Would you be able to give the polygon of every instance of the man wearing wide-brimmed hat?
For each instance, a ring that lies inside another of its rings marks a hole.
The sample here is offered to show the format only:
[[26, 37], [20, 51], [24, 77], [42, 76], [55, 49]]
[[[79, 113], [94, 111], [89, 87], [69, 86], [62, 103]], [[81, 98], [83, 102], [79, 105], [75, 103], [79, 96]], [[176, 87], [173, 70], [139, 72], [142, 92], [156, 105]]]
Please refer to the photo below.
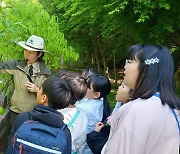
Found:
[[36, 93], [39, 89], [45, 79], [50, 75], [50, 71], [45, 64], [45, 63], [42, 59], [43, 56], [46, 51], [44, 49], [44, 39], [40, 37], [33, 35], [29, 37], [29, 38], [26, 42], [22, 41], [17, 43], [24, 48], [24, 59], [26, 60], [17, 60], [4, 62], [0, 62], [0, 73], [8, 73], [12, 75], [13, 75], [14, 85], [14, 91], [11, 100], [10, 114], [11, 122], [13, 123], [19, 113], [27, 111], [32, 110], [34, 106], [36, 103]]

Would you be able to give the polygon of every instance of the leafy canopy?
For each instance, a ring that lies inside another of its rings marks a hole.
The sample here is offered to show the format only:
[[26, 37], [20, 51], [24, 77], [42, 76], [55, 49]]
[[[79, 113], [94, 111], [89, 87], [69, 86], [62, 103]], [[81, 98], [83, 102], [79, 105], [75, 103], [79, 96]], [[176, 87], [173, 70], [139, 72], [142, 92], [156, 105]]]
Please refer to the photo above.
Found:
[[10, 59], [14, 59], [22, 57], [22, 49], [17, 43], [18, 41], [27, 40], [32, 34], [43, 37], [45, 40], [45, 49], [51, 53], [49, 54], [45, 54], [45, 59], [49, 66], [51, 67], [59, 68], [60, 62], [59, 64], [59, 59], [62, 58], [67, 61], [70, 60], [78, 60], [79, 55], [72, 47], [68, 46], [67, 41], [64, 37], [64, 34], [59, 30], [59, 26], [57, 22], [57, 18], [54, 16], [50, 16], [47, 11], [45, 11], [41, 5], [38, 0], [4, 0], [2, 5], [0, 7], [0, 38], [1, 42], [0, 45], [0, 51], [1, 59], [4, 60]]

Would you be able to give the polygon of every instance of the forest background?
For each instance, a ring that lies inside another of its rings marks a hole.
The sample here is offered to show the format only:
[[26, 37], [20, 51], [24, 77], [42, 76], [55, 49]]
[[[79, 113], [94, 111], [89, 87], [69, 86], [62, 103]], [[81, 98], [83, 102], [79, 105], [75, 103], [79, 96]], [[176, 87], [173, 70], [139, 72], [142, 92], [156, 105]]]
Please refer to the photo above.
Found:
[[[94, 68], [109, 77], [115, 86], [113, 93], [115, 93], [117, 85], [122, 77], [122, 72], [128, 49], [132, 44], [149, 43], [166, 45], [170, 50], [174, 59], [176, 78], [175, 76], [177, 90], [180, 96], [180, 11], [180, 3], [175, 0], [157, 0], [155, 1], [147, 0], [66, 0], [0, 0], [0, 60], [2, 61], [23, 58], [23, 50], [17, 43], [18, 41], [27, 40], [30, 35], [34, 34], [43, 37], [45, 40], [45, 48], [50, 52], [43, 57], [53, 72], [59, 69], [67, 69], [80, 71], [85, 68]], [[9, 78], [9, 76], [0, 75], [1, 89]]]

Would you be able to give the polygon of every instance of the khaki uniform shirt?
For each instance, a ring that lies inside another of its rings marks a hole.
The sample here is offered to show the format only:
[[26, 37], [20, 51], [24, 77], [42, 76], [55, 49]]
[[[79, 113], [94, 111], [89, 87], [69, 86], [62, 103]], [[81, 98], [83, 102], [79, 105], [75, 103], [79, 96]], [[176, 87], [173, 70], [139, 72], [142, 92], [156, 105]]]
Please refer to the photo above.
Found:
[[[32, 110], [34, 106], [36, 103], [36, 94], [28, 91], [27, 87], [25, 85], [29, 80], [27, 77], [28, 73], [29, 75], [28, 69], [28, 65], [27, 67], [26, 61], [14, 60], [15, 61], [1, 62], [0, 63], [0, 73], [6, 74], [10, 74], [13, 76], [14, 90], [11, 100], [11, 105], [10, 110], [15, 111], [13, 112], [19, 113], [27, 111]], [[31, 77], [31, 78], [33, 82], [36, 86], [40, 87], [44, 81], [51, 73], [50, 71], [45, 64], [44, 61], [41, 60], [34, 64], [33, 70], [33, 74]]]

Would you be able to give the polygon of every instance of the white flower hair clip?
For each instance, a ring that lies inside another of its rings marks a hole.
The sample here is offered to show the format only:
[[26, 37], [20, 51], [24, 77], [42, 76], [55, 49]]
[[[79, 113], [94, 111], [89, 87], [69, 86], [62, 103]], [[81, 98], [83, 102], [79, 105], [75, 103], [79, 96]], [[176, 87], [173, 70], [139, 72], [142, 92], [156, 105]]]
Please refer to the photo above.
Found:
[[145, 65], [150, 65], [155, 63], [159, 63], [159, 59], [156, 57], [157, 58], [153, 58], [145, 60]]

